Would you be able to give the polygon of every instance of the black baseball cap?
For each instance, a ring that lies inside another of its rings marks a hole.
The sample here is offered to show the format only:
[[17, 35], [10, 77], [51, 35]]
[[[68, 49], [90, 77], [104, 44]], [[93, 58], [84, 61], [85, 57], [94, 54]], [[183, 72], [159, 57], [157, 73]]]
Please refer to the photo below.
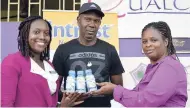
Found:
[[85, 3], [80, 7], [79, 11], [79, 15], [84, 13], [87, 12], [91, 11], [97, 13], [100, 17], [104, 17], [104, 14], [101, 9], [96, 3], [91, 2], [89, 3]]

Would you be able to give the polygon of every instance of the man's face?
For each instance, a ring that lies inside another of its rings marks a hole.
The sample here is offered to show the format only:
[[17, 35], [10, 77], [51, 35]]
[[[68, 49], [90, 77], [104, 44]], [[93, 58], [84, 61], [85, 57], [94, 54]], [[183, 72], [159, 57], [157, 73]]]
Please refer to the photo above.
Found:
[[96, 35], [98, 31], [99, 27], [101, 23], [101, 17], [99, 16], [94, 12], [87, 12], [87, 13], [79, 15], [78, 20], [77, 18], [77, 22], [79, 27], [80, 32], [80, 36], [84, 38], [80, 38], [83, 39], [85, 40], [83, 41], [88, 41], [88, 42], [92, 41], [96, 39]]

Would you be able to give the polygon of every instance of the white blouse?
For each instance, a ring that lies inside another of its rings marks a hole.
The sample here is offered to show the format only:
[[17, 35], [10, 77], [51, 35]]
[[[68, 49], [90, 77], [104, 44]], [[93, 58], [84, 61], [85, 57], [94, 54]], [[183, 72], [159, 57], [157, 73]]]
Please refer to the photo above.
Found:
[[44, 70], [31, 58], [30, 57], [31, 65], [31, 71], [29, 71], [35, 74], [37, 74], [45, 78], [47, 81], [51, 94], [54, 94], [56, 91], [57, 86], [56, 82], [59, 76], [57, 73], [50, 64], [46, 61], [45, 60], [43, 61], [45, 70]]

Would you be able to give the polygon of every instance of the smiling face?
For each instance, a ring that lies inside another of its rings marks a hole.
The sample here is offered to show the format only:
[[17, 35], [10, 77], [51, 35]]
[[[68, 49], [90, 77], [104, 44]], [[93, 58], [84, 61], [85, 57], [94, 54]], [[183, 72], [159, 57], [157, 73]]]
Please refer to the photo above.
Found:
[[91, 41], [95, 40], [96, 39], [96, 35], [98, 31], [99, 27], [101, 23], [101, 17], [99, 16], [94, 12], [86, 12], [88, 13], [81, 14], [78, 18], [77, 20], [79, 28], [80, 28], [80, 37], [83, 37], [80, 39], [84, 39], [83, 40], [88, 42]]
[[159, 31], [158, 30], [151, 27], [149, 28], [147, 28], [142, 34], [142, 47], [145, 54], [150, 60], [153, 63], [157, 62], [159, 60], [167, 55], [167, 49], [168, 41], [167, 39], [163, 39], [163, 37]]
[[31, 49], [33, 53], [40, 54], [41, 54], [50, 43], [50, 37], [49, 28], [47, 22], [43, 21], [45, 20], [39, 19], [37, 20], [36, 20], [32, 22], [30, 27], [29, 36], [28, 40], [30, 48]]

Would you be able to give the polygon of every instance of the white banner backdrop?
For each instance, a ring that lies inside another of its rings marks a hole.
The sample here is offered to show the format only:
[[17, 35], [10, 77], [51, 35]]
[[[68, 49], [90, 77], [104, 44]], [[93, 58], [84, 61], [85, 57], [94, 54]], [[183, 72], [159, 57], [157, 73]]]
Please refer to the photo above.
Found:
[[86, 2], [94, 2], [100, 5], [101, 8], [106, 12], [114, 11], [112, 12], [118, 12], [118, 18], [119, 16], [118, 22], [119, 38], [137, 38], [141, 37], [141, 31], [145, 25], [151, 22], [156, 21], [163, 21], [167, 22], [170, 27], [171, 28], [173, 37], [190, 37], [190, 0], [81, 0], [82, 4]]
[[[97, 3], [101, 7], [104, 12], [117, 12], [118, 14], [118, 26], [119, 38], [141, 38], [141, 32], [144, 26], [149, 23], [152, 22], [159, 21], [163, 21], [167, 22], [171, 29], [173, 38], [174, 37], [185, 37], [190, 38], [190, 0], [81, 0], [81, 4], [88, 2], [93, 2]], [[146, 67], [149, 63], [149, 61], [147, 57], [120, 57], [121, 60], [126, 72], [123, 74], [124, 86], [125, 87], [129, 89], [132, 89], [138, 82], [142, 76], [144, 71]], [[190, 61], [190, 57], [179, 57], [180, 61], [184, 66], [186, 68], [188, 81], [188, 97], [190, 97]], [[112, 100], [112, 108], [117, 108], [122, 107], [122, 105]], [[188, 99], [188, 101], [186, 105], [186, 107], [190, 107], [190, 99]]]

